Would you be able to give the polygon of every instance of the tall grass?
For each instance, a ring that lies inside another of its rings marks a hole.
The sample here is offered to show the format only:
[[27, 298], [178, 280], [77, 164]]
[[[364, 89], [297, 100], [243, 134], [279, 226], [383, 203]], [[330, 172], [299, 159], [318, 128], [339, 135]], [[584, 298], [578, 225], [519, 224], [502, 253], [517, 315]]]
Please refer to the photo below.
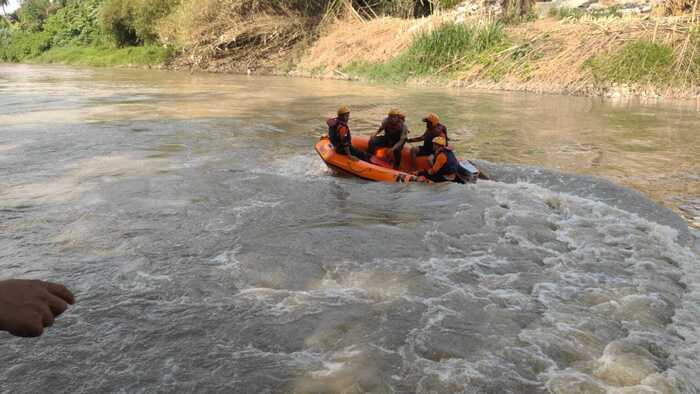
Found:
[[50, 63], [89, 66], [101, 67], [120, 66], [154, 66], [162, 64], [172, 55], [169, 49], [159, 46], [148, 46], [117, 48], [106, 47], [102, 48], [94, 47], [54, 47], [34, 58], [27, 59], [28, 62], [45, 64]]
[[407, 50], [396, 58], [386, 63], [375, 64], [359, 63], [352, 63], [343, 70], [352, 75], [364, 77], [379, 81], [404, 81], [412, 77], [418, 77], [440, 72], [449, 72], [482, 61], [485, 55], [505, 45], [507, 40], [503, 27], [500, 23], [493, 23], [483, 26], [472, 26], [461, 24], [447, 23], [430, 32], [421, 33]]
[[673, 78], [673, 65], [675, 61], [674, 51], [669, 46], [644, 40], [640, 40], [629, 43], [617, 52], [609, 55], [599, 56], [588, 61], [584, 67], [589, 67], [596, 81], [603, 82], [609, 82], [643, 84], [660, 84], [667, 83]]

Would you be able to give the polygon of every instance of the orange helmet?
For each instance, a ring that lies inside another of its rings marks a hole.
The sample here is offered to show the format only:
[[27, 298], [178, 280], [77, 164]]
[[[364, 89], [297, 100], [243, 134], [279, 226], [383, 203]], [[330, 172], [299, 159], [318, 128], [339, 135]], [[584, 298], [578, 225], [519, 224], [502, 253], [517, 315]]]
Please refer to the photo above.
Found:
[[337, 115], [340, 116], [344, 114], [350, 113], [350, 109], [346, 106], [343, 106], [339, 108], [337, 112]]
[[401, 110], [398, 108], [393, 108], [389, 111], [388, 115], [391, 116], [401, 116], [402, 114]]
[[429, 123], [433, 125], [434, 126], [436, 126], [440, 121], [439, 117], [435, 114], [433, 113], [429, 113], [424, 119], [423, 117], [423, 122]]

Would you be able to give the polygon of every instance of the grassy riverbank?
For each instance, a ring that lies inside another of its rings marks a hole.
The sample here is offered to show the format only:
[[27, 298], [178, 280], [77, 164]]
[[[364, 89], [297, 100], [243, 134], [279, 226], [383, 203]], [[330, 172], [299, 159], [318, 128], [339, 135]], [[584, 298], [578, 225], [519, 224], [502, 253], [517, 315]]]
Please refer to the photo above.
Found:
[[[373, 21], [369, 23], [397, 27], [385, 29], [387, 34], [376, 34], [377, 28], [358, 24], [349, 28], [343, 27], [321, 39], [301, 63], [298, 73], [309, 76], [343, 77], [377, 82], [431, 84], [581, 95], [636, 95], [693, 98], [700, 94], [700, 30], [695, 22], [683, 17], [649, 19], [609, 17], [601, 18], [570, 18], [562, 20], [554, 16], [513, 25], [475, 20], [465, 24], [456, 24], [447, 18], [431, 22], [421, 21], [420, 30], [406, 46], [399, 32], [399, 25], [391, 19]], [[402, 49], [388, 52], [383, 59], [366, 54], [393, 46]], [[360, 44], [364, 51], [351, 50]], [[351, 38], [346, 34], [350, 28], [354, 33]], [[339, 62], [334, 59], [353, 59], [346, 62]]]
[[58, 64], [101, 67], [160, 67], [172, 56], [172, 52], [167, 48], [152, 45], [150, 46], [128, 47], [124, 48], [74, 47], [66, 47], [52, 48], [35, 57], [24, 59], [28, 63], [53, 64]]
[[589, 12], [555, 8], [539, 18], [532, 13], [505, 9], [500, 17], [479, 14], [470, 16], [454, 10], [459, 1], [427, 2], [439, 12], [427, 17], [410, 18], [411, 13], [423, 12], [410, 2], [380, 1], [372, 8], [348, 5], [356, 2], [333, 0], [272, 0], [265, 2], [246, 0], [66, 0], [64, 7], [45, 0], [26, 0], [12, 24], [0, 19], [0, 61], [105, 66], [167, 67], [193, 71], [282, 74], [295, 76], [356, 79], [384, 83], [437, 84], [453, 86], [583, 95], [635, 95], [691, 98], [700, 95], [700, 26], [692, 16], [626, 16], [616, 7]]

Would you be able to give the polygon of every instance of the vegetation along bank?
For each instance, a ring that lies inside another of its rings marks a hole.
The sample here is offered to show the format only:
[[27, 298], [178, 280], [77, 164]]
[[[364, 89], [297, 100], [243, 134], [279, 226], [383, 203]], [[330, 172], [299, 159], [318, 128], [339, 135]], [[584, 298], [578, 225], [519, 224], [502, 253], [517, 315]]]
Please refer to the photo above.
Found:
[[273, 0], [24, 0], [20, 8], [0, 20], [0, 61], [72, 64], [76, 65], [158, 67], [196, 71], [279, 74], [310, 77], [358, 79], [389, 83], [433, 84], [583, 95], [630, 95], [695, 98], [700, 95], [700, 27], [696, 13], [699, 2], [692, 0], [599, 0], [558, 0], [536, 3], [529, 0]]

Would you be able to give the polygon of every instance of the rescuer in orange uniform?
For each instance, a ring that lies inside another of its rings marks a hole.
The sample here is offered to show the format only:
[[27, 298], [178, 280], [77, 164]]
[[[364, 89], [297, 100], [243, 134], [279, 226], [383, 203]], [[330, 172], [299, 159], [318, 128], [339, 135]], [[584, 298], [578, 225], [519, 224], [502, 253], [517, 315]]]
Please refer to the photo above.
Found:
[[434, 138], [439, 137], [444, 137], [446, 141], [449, 145], [449, 140], [447, 136], [447, 128], [441, 124], [438, 116], [434, 113], [430, 113], [421, 120], [426, 123], [426, 129], [423, 135], [415, 138], [408, 139], [408, 143], [423, 141], [423, 145], [418, 147], [412, 147], [411, 152], [412, 168], [416, 168], [416, 160], [417, 156], [430, 156], [434, 155], [433, 142]]
[[434, 182], [456, 182], [463, 183], [464, 181], [460, 178], [458, 173], [459, 163], [454, 154], [447, 146], [447, 142], [445, 138], [440, 136], [433, 139], [432, 143], [435, 154], [434, 163], [432, 168], [418, 172], [416, 175]]
[[336, 118], [332, 118], [327, 120], [329, 138], [336, 152], [340, 154], [347, 155], [351, 160], [356, 161], [360, 159], [366, 161], [370, 160], [365, 152], [355, 149], [352, 145], [352, 139], [350, 129], [348, 123], [350, 116], [350, 111], [347, 106], [343, 106], [338, 109]]
[[[379, 128], [370, 139], [369, 143], [368, 152], [370, 156], [374, 154], [377, 147], [387, 147], [393, 152], [393, 165], [394, 169], [399, 169], [401, 160], [401, 155], [403, 147], [406, 142], [409, 131], [405, 123], [405, 117], [398, 108], [394, 108], [389, 111], [388, 116], [382, 122]], [[378, 135], [384, 131], [383, 137]]]

